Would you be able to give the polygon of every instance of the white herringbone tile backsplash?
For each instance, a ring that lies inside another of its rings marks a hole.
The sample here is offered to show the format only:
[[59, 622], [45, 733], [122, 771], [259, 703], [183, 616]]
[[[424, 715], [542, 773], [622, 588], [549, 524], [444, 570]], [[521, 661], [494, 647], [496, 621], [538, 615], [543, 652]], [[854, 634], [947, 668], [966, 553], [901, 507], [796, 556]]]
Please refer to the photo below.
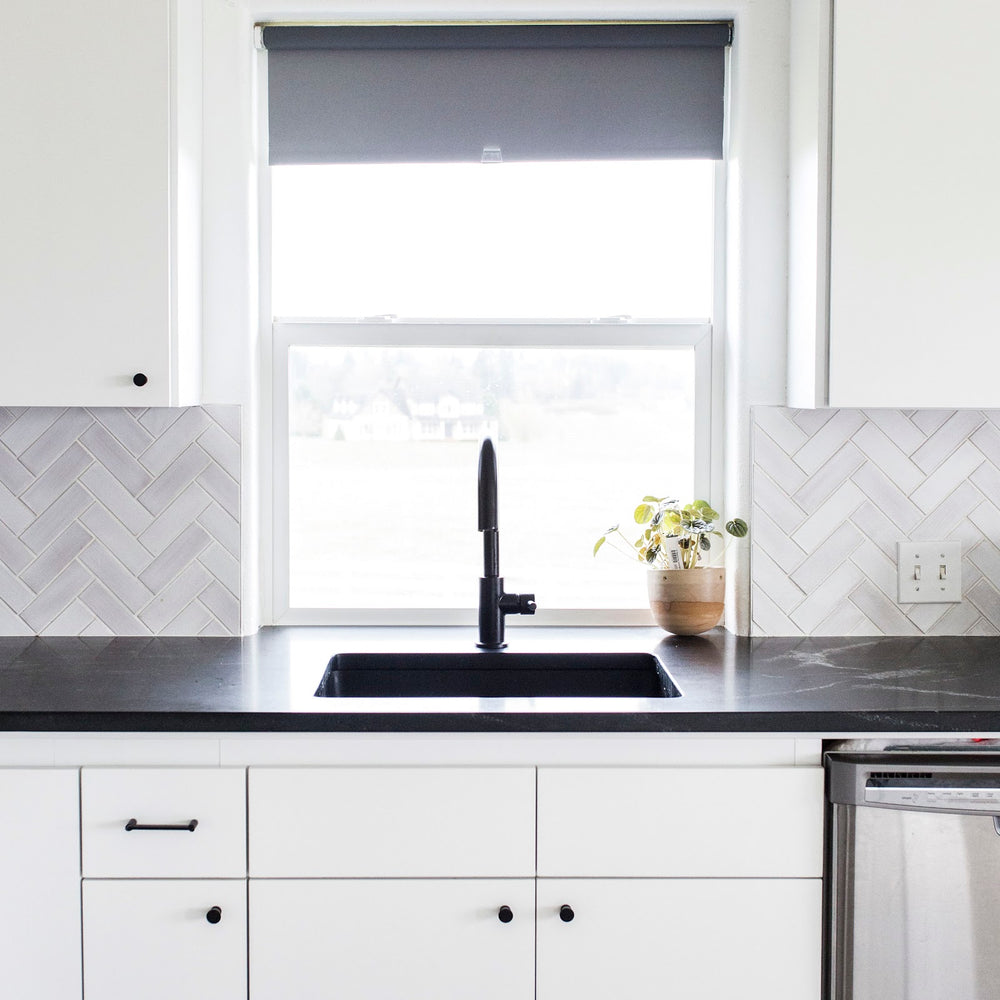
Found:
[[184, 409], [58, 408], [0, 408], [0, 635], [228, 635], [240, 632], [240, 412], [237, 406], [209, 406]]
[[[751, 530], [751, 614], [753, 635], [992, 635], [1000, 633], [1000, 411], [799, 410], [777, 407], [756, 407], [753, 411], [753, 496]], [[896, 542], [947, 539], [961, 541], [963, 597], [961, 604], [897, 604]]]

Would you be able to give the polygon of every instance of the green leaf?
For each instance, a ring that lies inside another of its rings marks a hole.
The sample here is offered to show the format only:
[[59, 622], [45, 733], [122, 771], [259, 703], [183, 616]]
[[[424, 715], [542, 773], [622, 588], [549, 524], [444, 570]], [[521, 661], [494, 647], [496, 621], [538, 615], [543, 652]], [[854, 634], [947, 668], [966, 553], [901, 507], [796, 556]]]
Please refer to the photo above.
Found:
[[594, 546], [593, 550], [593, 554], [595, 557], [597, 553], [606, 540], [607, 535], [602, 535], [597, 541]]
[[647, 503], [642, 503], [634, 510], [634, 519], [636, 523], [643, 524], [649, 521], [653, 516], [654, 512], [654, 508]]
[[650, 503], [660, 503], [662, 499], [654, 496], [647, 495], [642, 498], [643, 502]]
[[701, 549], [705, 550], [709, 550], [711, 547], [711, 543], [709, 537], [703, 534], [699, 538]]
[[735, 537], [739, 538], [746, 537], [749, 532], [749, 528], [747, 522], [739, 518], [735, 518], [726, 523], [725, 527], [727, 532]]

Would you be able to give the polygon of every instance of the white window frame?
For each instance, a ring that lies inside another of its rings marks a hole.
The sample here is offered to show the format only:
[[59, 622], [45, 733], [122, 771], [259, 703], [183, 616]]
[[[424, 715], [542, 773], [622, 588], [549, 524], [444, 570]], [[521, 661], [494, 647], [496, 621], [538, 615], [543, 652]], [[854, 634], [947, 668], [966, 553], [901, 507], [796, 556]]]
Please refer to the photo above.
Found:
[[[400, 320], [376, 322], [359, 320], [277, 319], [272, 326], [271, 377], [273, 574], [272, 623], [278, 625], [474, 625], [476, 620], [476, 608], [307, 608], [290, 606], [289, 435], [288, 361], [290, 348], [316, 346], [595, 348], [634, 349], [693, 348], [695, 373], [694, 489], [698, 496], [711, 496], [713, 457], [716, 450], [713, 389], [718, 377], [715, 328], [709, 320], [639, 320], [617, 321], [547, 320]], [[518, 626], [575, 625], [649, 625], [649, 609], [540, 609], [536, 615], [517, 622]], [[470, 581], [479, 577], [482, 568], [477, 564], [468, 567]], [[530, 576], [530, 566], [520, 570]]]
[[[271, 190], [267, 148], [266, 60], [257, 62], [262, 85], [257, 92], [259, 227], [258, 231], [261, 392], [260, 400], [261, 534], [262, 622], [273, 625], [438, 626], [474, 626], [478, 620], [476, 608], [311, 608], [290, 606], [288, 349], [298, 346], [444, 346], [485, 347], [648, 348], [692, 347], [695, 355], [694, 495], [710, 499], [722, 495], [725, 461], [724, 403], [727, 296], [727, 202], [728, 176], [726, 159], [715, 163], [714, 188], [713, 319], [472, 319], [363, 319], [275, 318], [271, 323]], [[539, 609], [534, 616], [518, 617], [508, 623], [516, 627], [551, 626], [632, 626], [652, 624], [648, 607], [629, 609]], [[727, 96], [725, 150], [729, 148], [730, 110], [728, 106], [730, 63], [726, 60]], [[479, 578], [481, 565], [469, 566], [470, 580]], [[705, 16], [732, 16], [714, 11]]]

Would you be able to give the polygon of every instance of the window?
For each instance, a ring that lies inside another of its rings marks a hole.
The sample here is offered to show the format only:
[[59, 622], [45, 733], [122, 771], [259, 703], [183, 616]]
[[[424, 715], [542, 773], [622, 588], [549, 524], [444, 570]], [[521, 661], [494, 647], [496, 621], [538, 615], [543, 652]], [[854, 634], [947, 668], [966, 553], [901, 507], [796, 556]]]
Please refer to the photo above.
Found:
[[536, 592], [540, 622], [572, 620], [573, 610], [608, 612], [604, 620], [644, 621], [644, 576], [625, 560], [590, 554], [597, 537], [650, 490], [688, 497], [708, 490], [716, 243], [721, 165], [710, 156], [507, 160], [504, 140], [486, 162], [295, 162], [271, 163], [271, 280], [275, 433], [275, 621], [461, 621], [474, 614], [483, 547], [476, 529], [476, 469], [479, 440], [490, 435], [499, 453], [501, 568], [509, 589]]

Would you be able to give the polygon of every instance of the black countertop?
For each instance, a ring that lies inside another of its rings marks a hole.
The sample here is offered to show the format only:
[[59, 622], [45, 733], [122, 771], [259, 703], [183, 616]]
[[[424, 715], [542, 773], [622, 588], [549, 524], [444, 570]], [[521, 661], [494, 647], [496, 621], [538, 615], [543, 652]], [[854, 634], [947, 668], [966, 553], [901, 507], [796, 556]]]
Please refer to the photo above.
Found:
[[0, 638], [0, 729], [8, 731], [355, 732], [666, 732], [846, 734], [865, 733], [1000, 733], [1000, 637], [868, 638], [743, 638], [716, 629], [702, 637], [676, 637], [648, 628], [528, 628], [508, 630], [511, 651], [653, 651], [683, 692], [680, 698], [490, 698], [316, 698], [313, 694], [332, 653], [356, 651], [462, 651], [473, 648], [472, 629], [268, 628], [248, 638]]

